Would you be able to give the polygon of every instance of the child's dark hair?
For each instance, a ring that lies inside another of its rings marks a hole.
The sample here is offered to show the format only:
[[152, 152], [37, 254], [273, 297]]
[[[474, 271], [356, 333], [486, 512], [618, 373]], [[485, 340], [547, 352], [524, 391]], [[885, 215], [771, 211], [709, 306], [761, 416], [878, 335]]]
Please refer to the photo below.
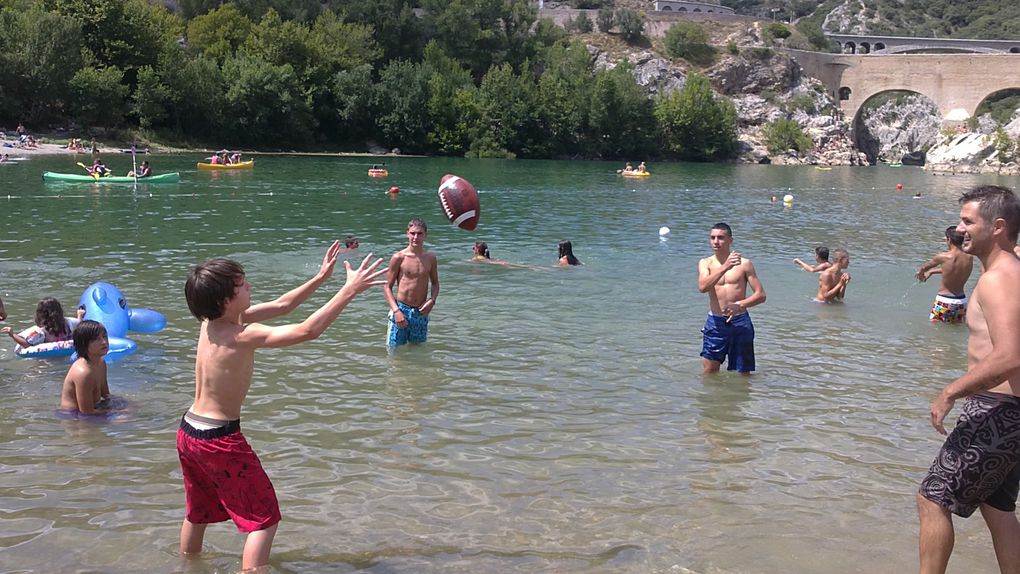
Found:
[[420, 227], [423, 231], [428, 232], [427, 225], [423, 219], [419, 217], [415, 217], [409, 221], [408, 225], [408, 229], [415, 227]]
[[91, 343], [101, 338], [107, 337], [107, 332], [105, 327], [102, 323], [92, 320], [82, 320], [75, 328], [72, 334], [72, 337], [75, 350], [79, 357], [89, 360], [88, 352], [88, 348]]
[[475, 243], [475, 247], [478, 254], [481, 255], [487, 259], [491, 258], [489, 249], [486, 243], [480, 241]]
[[358, 243], [358, 239], [353, 235], [347, 235], [344, 241], [346, 249], [351, 247]]
[[185, 295], [188, 306], [193, 315], [200, 320], [214, 320], [222, 317], [225, 309], [226, 302], [234, 296], [237, 288], [237, 281], [245, 276], [244, 268], [240, 263], [227, 259], [211, 259], [192, 268], [188, 275], [185, 286]]
[[67, 323], [61, 305], [57, 299], [49, 297], [43, 299], [38, 303], [35, 314], [35, 321], [36, 325], [43, 327], [50, 336], [60, 338], [65, 338], [71, 334], [67, 328]]
[[822, 261], [828, 261], [830, 253], [828, 248], [824, 246], [820, 246], [815, 249], [816, 256]]
[[958, 232], [955, 226], [951, 226], [946, 228], [945, 235], [952, 245], [961, 248], [963, 243], [964, 238], [963, 234]]
[[572, 243], [568, 240], [559, 241], [558, 248], [560, 258], [566, 257], [569, 265], [580, 265], [580, 261], [576, 258], [572, 252]]

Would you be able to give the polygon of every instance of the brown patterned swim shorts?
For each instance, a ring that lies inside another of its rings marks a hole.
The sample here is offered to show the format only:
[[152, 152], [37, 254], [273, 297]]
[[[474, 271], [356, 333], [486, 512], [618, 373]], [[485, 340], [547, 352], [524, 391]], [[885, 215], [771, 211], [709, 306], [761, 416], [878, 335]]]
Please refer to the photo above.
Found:
[[928, 474], [920, 483], [919, 494], [962, 517], [968, 517], [983, 503], [1005, 512], [1014, 512], [1020, 484], [1020, 398], [1000, 393], [978, 393], [964, 402], [962, 414], [931, 466]]

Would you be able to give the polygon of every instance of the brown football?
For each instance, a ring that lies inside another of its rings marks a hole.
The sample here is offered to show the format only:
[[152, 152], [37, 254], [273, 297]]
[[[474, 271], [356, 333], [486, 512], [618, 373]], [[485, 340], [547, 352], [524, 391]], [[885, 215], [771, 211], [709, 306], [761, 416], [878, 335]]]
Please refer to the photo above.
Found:
[[455, 225], [467, 231], [474, 231], [480, 219], [480, 204], [478, 195], [475, 189], [467, 180], [452, 174], [447, 174], [442, 177], [438, 192], [441, 206], [447, 218]]

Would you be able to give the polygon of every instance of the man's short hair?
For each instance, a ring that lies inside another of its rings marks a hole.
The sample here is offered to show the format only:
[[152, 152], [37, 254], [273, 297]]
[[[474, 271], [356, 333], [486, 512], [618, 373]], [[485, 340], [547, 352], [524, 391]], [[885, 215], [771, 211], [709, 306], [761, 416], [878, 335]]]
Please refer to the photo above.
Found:
[[423, 231], [428, 232], [427, 225], [423, 219], [419, 217], [416, 217], [409, 221], [408, 225], [408, 229], [415, 227], [420, 227]]
[[946, 239], [953, 245], [957, 247], [962, 247], [964, 237], [963, 234], [957, 231], [956, 226], [951, 226], [946, 228], [945, 235]]
[[976, 187], [962, 195], [959, 200], [961, 206], [970, 202], [979, 202], [978, 211], [983, 220], [989, 224], [1000, 218], [1005, 220], [1007, 237], [1015, 244], [1020, 228], [1020, 201], [1010, 189], [1001, 186], [991, 185], [985, 185]]
[[188, 306], [193, 315], [200, 320], [214, 320], [222, 317], [225, 309], [226, 302], [234, 296], [237, 288], [237, 280], [245, 276], [244, 268], [240, 263], [227, 259], [211, 259], [192, 268], [188, 275], [185, 286], [185, 295]]
[[820, 259], [824, 261], [828, 261], [830, 253], [828, 247], [820, 246], [815, 249], [816, 256]]
[[88, 352], [88, 348], [91, 343], [107, 335], [106, 327], [100, 322], [86, 319], [79, 322], [72, 333], [72, 339], [75, 350], [79, 357], [89, 360]]
[[710, 229], [715, 230], [720, 230], [725, 231], [730, 238], [734, 237], [733, 236], [732, 231], [729, 225], [723, 222], [720, 222], [716, 224]]
[[837, 261], [841, 260], [845, 256], [850, 256], [847, 250], [842, 248], [838, 248], [833, 251], [833, 259]]

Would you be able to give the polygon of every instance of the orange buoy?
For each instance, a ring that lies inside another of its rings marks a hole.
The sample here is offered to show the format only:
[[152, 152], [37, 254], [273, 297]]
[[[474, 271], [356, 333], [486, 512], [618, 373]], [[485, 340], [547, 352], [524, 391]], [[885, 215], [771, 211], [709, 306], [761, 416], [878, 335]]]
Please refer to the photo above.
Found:
[[896, 186], [896, 188], [899, 192], [900, 191], [904, 188], [903, 187], [902, 183], [898, 183]]

